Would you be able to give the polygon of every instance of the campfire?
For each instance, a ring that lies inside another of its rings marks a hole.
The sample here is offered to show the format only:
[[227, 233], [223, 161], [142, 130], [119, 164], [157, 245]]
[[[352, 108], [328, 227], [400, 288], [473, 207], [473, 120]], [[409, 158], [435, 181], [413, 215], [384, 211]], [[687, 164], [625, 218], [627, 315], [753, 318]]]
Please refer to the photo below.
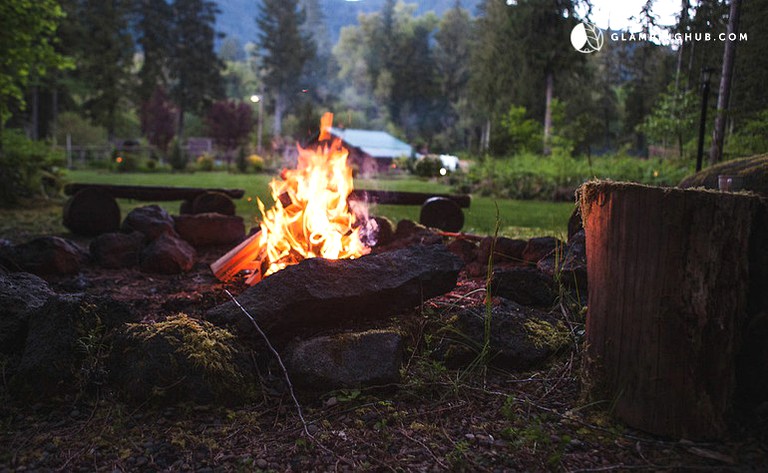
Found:
[[297, 168], [283, 170], [280, 180], [275, 179], [269, 184], [274, 203], [269, 210], [259, 198], [257, 202], [262, 217], [260, 230], [213, 263], [210, 268], [220, 280], [227, 281], [242, 271], [248, 271], [247, 284], [254, 285], [266, 277], [290, 265], [296, 264], [305, 259], [319, 257], [332, 260], [357, 258], [369, 252], [361, 237], [362, 219], [349, 207], [348, 198], [353, 189], [352, 168], [347, 165], [348, 152], [338, 140], [330, 141], [329, 129], [334, 115], [327, 113], [322, 117], [319, 143], [316, 149], [304, 149], [300, 147]]

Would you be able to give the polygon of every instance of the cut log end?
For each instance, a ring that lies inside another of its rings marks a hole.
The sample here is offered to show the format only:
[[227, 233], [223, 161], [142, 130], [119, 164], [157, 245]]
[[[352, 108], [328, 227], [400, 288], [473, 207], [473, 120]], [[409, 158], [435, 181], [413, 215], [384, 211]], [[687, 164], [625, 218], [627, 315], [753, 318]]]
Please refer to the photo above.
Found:
[[669, 189], [613, 182], [591, 182], [582, 187], [580, 200], [586, 235], [588, 261], [589, 311], [587, 321], [587, 359], [584, 376], [603, 390], [591, 393], [614, 402], [616, 415], [630, 426], [660, 435], [697, 439], [722, 438], [726, 433], [734, 405], [736, 357], [739, 350], [747, 300], [751, 225], [760, 205], [758, 196], [698, 190]]

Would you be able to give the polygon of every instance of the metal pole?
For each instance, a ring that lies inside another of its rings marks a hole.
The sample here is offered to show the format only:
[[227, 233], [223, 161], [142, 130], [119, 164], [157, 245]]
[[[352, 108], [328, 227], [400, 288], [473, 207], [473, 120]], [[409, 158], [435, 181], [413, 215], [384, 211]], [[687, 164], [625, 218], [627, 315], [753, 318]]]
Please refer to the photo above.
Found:
[[263, 116], [263, 103], [265, 99], [264, 94], [264, 86], [263, 81], [260, 86], [260, 94], [261, 98], [259, 101], [258, 122], [257, 150], [257, 152], [261, 157], [262, 153]]
[[710, 86], [710, 80], [711, 74], [715, 69], [704, 67], [706, 68], [702, 68], [702, 96], [699, 129], [698, 144], [696, 166], [696, 173], [702, 170], [704, 138], [705, 134], [707, 109]]

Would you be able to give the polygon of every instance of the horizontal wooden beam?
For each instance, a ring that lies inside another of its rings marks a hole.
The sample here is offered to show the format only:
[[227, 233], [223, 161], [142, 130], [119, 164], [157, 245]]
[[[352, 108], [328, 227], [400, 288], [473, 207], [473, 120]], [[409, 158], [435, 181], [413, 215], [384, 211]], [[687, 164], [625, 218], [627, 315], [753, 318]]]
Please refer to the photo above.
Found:
[[393, 205], [421, 205], [430, 198], [439, 197], [448, 199], [453, 201], [461, 208], [469, 208], [471, 200], [470, 196], [465, 194], [458, 194], [452, 195], [446, 194], [426, 193], [372, 190], [356, 189], [349, 196], [348, 200], [363, 201], [371, 203]]
[[245, 192], [243, 189], [216, 189], [181, 187], [144, 186], [95, 184], [72, 183], [65, 186], [65, 195], [73, 195], [82, 189], [94, 189], [102, 191], [110, 195], [115, 198], [123, 198], [147, 201], [164, 201], [191, 200], [198, 196], [207, 192], [216, 192], [224, 194], [231, 198], [241, 199]]

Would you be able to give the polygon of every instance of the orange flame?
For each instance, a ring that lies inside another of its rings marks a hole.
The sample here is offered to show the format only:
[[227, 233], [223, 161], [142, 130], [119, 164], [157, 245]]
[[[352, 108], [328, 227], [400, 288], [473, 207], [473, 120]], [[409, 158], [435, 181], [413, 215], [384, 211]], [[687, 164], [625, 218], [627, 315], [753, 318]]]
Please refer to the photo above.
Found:
[[[262, 218], [260, 233], [231, 251], [211, 266], [218, 278], [226, 280], [245, 268], [252, 271], [246, 282], [251, 285], [286, 267], [308, 258], [321, 257], [329, 259], [355, 258], [368, 253], [369, 249], [363, 244], [355, 214], [350, 211], [347, 198], [353, 189], [352, 169], [347, 164], [348, 151], [342, 147], [340, 140], [335, 140], [331, 145], [320, 145], [316, 150], [299, 148], [298, 168], [283, 171], [281, 181], [273, 180], [270, 184], [271, 194], [275, 202], [274, 206], [268, 210], [259, 198], [257, 202]], [[332, 114], [325, 114], [322, 123], [325, 131], [331, 126]]]

